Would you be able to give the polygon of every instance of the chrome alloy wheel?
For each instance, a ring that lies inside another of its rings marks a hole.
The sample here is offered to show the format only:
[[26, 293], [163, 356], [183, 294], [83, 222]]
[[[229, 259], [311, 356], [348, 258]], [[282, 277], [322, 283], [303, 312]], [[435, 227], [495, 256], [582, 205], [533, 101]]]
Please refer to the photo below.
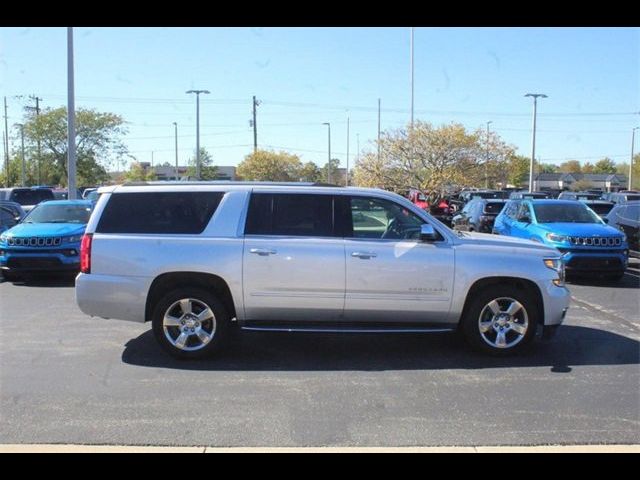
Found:
[[515, 299], [507, 297], [500, 297], [489, 302], [482, 310], [478, 320], [478, 324], [481, 336], [484, 341], [492, 347], [500, 349], [507, 349], [513, 347], [523, 340], [527, 332], [529, 326], [529, 322], [527, 312], [523, 305]]
[[180, 350], [187, 351], [196, 351], [201, 349], [207, 345], [215, 335], [216, 329], [216, 319], [212, 310], [208, 305], [201, 301], [193, 298], [184, 298], [173, 303], [166, 311], [163, 318], [163, 327], [164, 333], [168, 341], [175, 347]]

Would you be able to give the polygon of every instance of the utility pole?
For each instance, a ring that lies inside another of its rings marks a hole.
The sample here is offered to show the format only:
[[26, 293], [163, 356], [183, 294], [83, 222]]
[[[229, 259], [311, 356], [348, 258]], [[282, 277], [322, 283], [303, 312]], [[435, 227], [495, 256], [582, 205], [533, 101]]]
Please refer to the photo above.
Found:
[[4, 131], [5, 135], [4, 139], [5, 155], [5, 162], [6, 182], [6, 186], [9, 187], [9, 144], [8, 127], [7, 104], [6, 95], [4, 98], [4, 117], [5, 129]]
[[489, 121], [487, 122], [486, 123], [487, 136], [486, 145], [486, 149], [485, 170], [485, 188], [489, 189], [488, 188], [488, 174], [489, 152], [489, 125], [494, 122], [490, 121]]
[[177, 181], [179, 177], [178, 168], [178, 137], [177, 126], [177, 122], [173, 122], [174, 127], [175, 139], [175, 178]]
[[410, 64], [411, 62], [411, 116], [410, 121], [411, 127], [413, 130], [414, 118], [414, 29], [415, 28], [411, 27], [410, 53], [411, 59]]
[[256, 96], [253, 96], [253, 118], [252, 122], [254, 137], [254, 153], [258, 152], [257, 151], [257, 120], [256, 109], [258, 105], [260, 105], [260, 101], [256, 100]]
[[350, 118], [351, 117], [347, 116], [347, 143], [346, 164], [345, 186], [349, 186], [349, 150], [350, 128]]
[[[40, 135], [38, 134], [36, 139], [37, 145], [37, 184], [41, 186], [41, 146]], [[37, 97], [37, 95], [32, 95], [28, 97], [36, 102], [36, 106], [34, 107], [28, 106], [24, 108], [31, 110], [35, 110], [36, 116], [36, 120], [39, 116], [40, 112], [39, 102], [44, 99]]]
[[331, 183], [331, 134], [330, 123], [326, 122], [322, 124], [328, 126], [328, 155], [327, 174], [327, 183]]
[[529, 192], [533, 192], [533, 178], [534, 172], [535, 152], [536, 130], [537, 103], [538, 97], [545, 98], [549, 98], [544, 94], [533, 94], [529, 93], [524, 96], [527, 97], [533, 97], [534, 101], [533, 108], [533, 117], [532, 140], [532, 151], [530, 167], [529, 184]]
[[381, 121], [381, 100], [379, 97], [378, 102], [378, 132], [377, 138], [378, 140], [377, 145], [378, 143], [377, 150], [377, 159], [379, 163], [380, 161], [380, 152], [381, 150], [380, 145], [380, 141]]
[[21, 134], [21, 186], [24, 187], [26, 183], [26, 175], [25, 158], [24, 135], [24, 124], [15, 124], [20, 128]]
[[636, 127], [632, 129], [631, 155], [629, 172], [628, 189], [628, 190], [632, 190], [632, 177], [633, 169], [634, 155], [635, 133], [636, 130], [640, 129], [640, 127]]
[[68, 110], [67, 115], [68, 119], [68, 199], [73, 200], [77, 198], [76, 177], [76, 141], [75, 118], [75, 104], [74, 81], [74, 68], [73, 45], [73, 27], [67, 27], [68, 66]]
[[196, 180], [201, 180], [201, 173], [200, 150], [200, 141], [199, 128], [200, 130], [199, 121], [199, 95], [202, 93], [207, 94], [211, 93], [207, 90], [190, 90], [186, 92], [187, 94], [194, 93], [196, 94], [197, 101], [196, 104], [197, 108], [196, 109], [197, 118], [196, 129]]
[[8, 164], [6, 161], [6, 144], [5, 140], [6, 136], [4, 131], [2, 132], [3, 136], [2, 143], [4, 152], [5, 160], [5, 186], [9, 188], [9, 179]]

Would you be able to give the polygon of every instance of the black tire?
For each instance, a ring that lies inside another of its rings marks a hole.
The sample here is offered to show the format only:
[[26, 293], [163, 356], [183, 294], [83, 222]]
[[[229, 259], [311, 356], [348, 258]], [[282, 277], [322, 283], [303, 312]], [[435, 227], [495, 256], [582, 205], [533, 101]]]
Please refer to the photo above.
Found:
[[13, 272], [5, 271], [7, 270], [2, 270], [2, 277], [3, 277], [5, 281], [12, 282], [20, 281], [22, 278], [21, 276]]
[[[161, 298], [153, 310], [152, 319], [152, 327], [155, 338], [164, 350], [176, 359], [198, 359], [212, 356], [220, 352], [226, 345], [230, 328], [230, 317], [221, 301], [213, 294], [200, 288], [191, 288], [187, 287], [170, 291]], [[204, 312], [203, 305], [209, 308], [213, 316], [200, 322], [195, 315]], [[175, 318], [186, 323], [183, 325], [178, 324], [165, 327], [165, 317], [166, 313], [173, 324]], [[180, 302], [190, 300], [189, 312], [185, 313]], [[201, 340], [200, 334], [211, 337], [206, 343]], [[185, 333], [182, 329], [191, 330]], [[183, 344], [182, 349], [177, 345]]]
[[[461, 330], [466, 340], [474, 349], [483, 353], [498, 356], [506, 356], [523, 352], [533, 339], [540, 320], [537, 306], [533, 298], [529, 293], [514, 286], [501, 284], [489, 286], [475, 293], [466, 308], [461, 321]], [[495, 315], [489, 304], [493, 301], [497, 303], [491, 305], [504, 315], [513, 301], [520, 305], [514, 315], [508, 320], [503, 316]], [[480, 328], [484, 328], [491, 327], [483, 333]], [[505, 338], [503, 342], [498, 341], [499, 336]], [[502, 342], [502, 347], [496, 346]]]

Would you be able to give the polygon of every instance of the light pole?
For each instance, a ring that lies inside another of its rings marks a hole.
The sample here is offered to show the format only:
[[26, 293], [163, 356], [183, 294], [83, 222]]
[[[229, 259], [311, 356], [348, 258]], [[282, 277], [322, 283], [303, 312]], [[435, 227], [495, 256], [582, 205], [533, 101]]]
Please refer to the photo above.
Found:
[[350, 144], [349, 146], [350, 140], [350, 118], [348, 114], [347, 119], [347, 144], [346, 165], [345, 186], [349, 186], [349, 150]]
[[640, 127], [636, 127], [632, 129], [631, 155], [629, 171], [628, 190], [632, 190], [632, 175], [633, 169], [634, 155], [635, 133], [636, 130], [640, 129]]
[[178, 180], [178, 137], [177, 126], [177, 122], [173, 122], [174, 127], [175, 139], [175, 179]]
[[330, 123], [326, 122], [322, 124], [328, 126], [328, 155], [327, 174], [327, 183], [331, 183], [331, 132]]
[[485, 188], [489, 189], [488, 188], [488, 173], [489, 151], [489, 125], [494, 122], [490, 121], [489, 121], [487, 122], [486, 123], [487, 136], [486, 145], [486, 150], [485, 171]]
[[76, 140], [75, 115], [74, 71], [73, 40], [73, 28], [68, 26], [67, 31], [68, 63], [68, 108], [67, 112], [68, 134], [68, 199], [73, 200], [77, 199], [76, 176]]
[[24, 136], [24, 124], [15, 124], [20, 128], [21, 134], [21, 154], [22, 158], [21, 159], [21, 186], [24, 187], [26, 183], [26, 176], [25, 159]]
[[533, 107], [533, 121], [532, 144], [532, 151], [530, 167], [529, 184], [529, 192], [533, 192], [533, 175], [534, 167], [535, 151], [536, 129], [537, 102], [537, 97], [545, 98], [549, 98], [544, 94], [535, 94], [529, 93], [524, 96], [527, 97], [533, 97], [534, 101]]
[[207, 94], [211, 93], [207, 90], [190, 90], [186, 92], [187, 94], [194, 93], [196, 94], [197, 101], [196, 102], [197, 107], [196, 112], [197, 116], [196, 125], [196, 179], [200, 181], [201, 175], [200, 153], [199, 140], [199, 95], [202, 93]]

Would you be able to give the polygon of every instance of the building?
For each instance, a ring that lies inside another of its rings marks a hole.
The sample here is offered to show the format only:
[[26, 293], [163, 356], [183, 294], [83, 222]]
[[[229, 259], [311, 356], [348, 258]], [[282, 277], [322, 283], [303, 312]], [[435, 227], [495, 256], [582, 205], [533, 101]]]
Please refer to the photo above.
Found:
[[[591, 189], [599, 189], [604, 192], [614, 192], [620, 190], [625, 189], [628, 182], [626, 174], [603, 174], [581, 173], [539, 173], [534, 178], [534, 190], [575, 190], [574, 185], [579, 182], [584, 186]], [[528, 181], [525, 186], [528, 187]]]

